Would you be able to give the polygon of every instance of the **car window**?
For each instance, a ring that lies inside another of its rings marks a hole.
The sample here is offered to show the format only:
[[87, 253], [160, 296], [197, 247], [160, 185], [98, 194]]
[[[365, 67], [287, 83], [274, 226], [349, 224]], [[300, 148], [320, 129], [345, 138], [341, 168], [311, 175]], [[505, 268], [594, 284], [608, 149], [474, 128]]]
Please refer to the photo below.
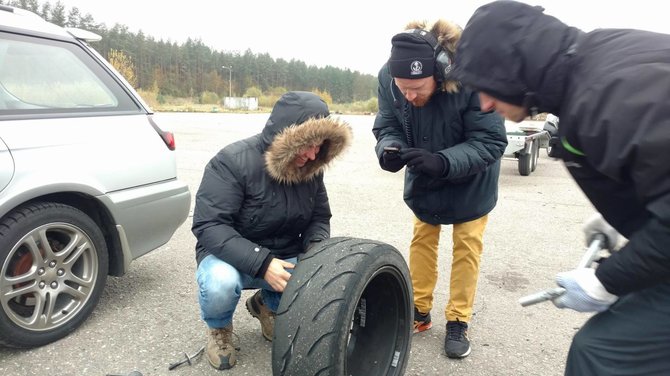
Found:
[[110, 111], [136, 111], [140, 109], [117, 82], [88, 54], [78, 44], [0, 33], [0, 113], [34, 113]]

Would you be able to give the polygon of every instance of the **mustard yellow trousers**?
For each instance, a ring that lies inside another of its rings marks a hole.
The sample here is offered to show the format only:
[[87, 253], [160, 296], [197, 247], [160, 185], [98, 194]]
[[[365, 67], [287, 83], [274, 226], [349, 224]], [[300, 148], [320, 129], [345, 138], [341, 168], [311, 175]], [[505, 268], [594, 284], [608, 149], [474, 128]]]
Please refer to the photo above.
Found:
[[[483, 235], [488, 219], [488, 214], [475, 220], [453, 225], [453, 257], [451, 268], [449, 300], [445, 310], [445, 316], [448, 321], [453, 321], [457, 319], [464, 322], [469, 322], [471, 318], [479, 272], [480, 261], [483, 248]], [[433, 295], [438, 277], [438, 249], [441, 225], [432, 225], [415, 218], [413, 236], [410, 248], [410, 271], [413, 285], [414, 303], [419, 312], [424, 313], [430, 312], [433, 306]]]

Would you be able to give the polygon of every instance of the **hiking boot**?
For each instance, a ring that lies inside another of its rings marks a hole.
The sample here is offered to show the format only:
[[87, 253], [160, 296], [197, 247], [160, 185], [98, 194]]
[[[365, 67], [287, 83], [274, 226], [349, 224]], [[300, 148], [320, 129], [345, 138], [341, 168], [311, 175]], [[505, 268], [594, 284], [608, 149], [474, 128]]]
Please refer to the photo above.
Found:
[[233, 344], [233, 328], [231, 324], [221, 329], [215, 328], [208, 328], [208, 339], [205, 352], [208, 360], [211, 366], [219, 370], [231, 369], [236, 364], [236, 350]]
[[425, 314], [421, 314], [415, 306], [414, 308], [414, 333], [422, 332], [431, 328], [432, 324], [431, 317], [429, 312]]
[[274, 326], [275, 313], [270, 310], [263, 302], [261, 295], [261, 290], [258, 290], [254, 295], [247, 299], [246, 304], [247, 309], [251, 315], [259, 320], [261, 324], [262, 334], [265, 339], [269, 341], [272, 341]]
[[450, 358], [463, 358], [469, 355], [471, 351], [470, 342], [467, 335], [468, 324], [457, 319], [456, 321], [448, 321], [446, 326], [447, 328], [447, 334], [445, 340], [445, 353]]

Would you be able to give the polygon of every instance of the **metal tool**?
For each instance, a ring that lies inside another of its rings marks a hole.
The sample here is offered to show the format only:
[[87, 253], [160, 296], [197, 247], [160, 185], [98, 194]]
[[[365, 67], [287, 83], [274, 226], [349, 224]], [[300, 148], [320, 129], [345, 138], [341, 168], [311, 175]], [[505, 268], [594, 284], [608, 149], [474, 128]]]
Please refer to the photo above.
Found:
[[[549, 289], [525, 296], [519, 299], [519, 303], [524, 307], [549, 300], [552, 300], [564, 294], [566, 290], [560, 286], [555, 288]], [[577, 268], [586, 268], [591, 266], [596, 259], [598, 259], [598, 254], [605, 243], [606, 237], [602, 234], [596, 234], [590, 244], [585, 253], [582, 257]]]
[[202, 346], [197, 352], [190, 356], [186, 353], [184, 353], [184, 355], [185, 359], [174, 363], [171, 363], [167, 369], [172, 370], [184, 364], [192, 365], [192, 361], [198, 357], [204, 352], [205, 346]]

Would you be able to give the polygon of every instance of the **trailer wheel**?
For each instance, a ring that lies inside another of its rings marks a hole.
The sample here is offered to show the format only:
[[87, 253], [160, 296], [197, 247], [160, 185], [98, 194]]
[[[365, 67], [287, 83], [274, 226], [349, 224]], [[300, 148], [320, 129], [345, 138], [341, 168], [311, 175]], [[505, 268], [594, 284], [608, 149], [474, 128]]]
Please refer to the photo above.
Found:
[[413, 313], [413, 303], [411, 281], [407, 264], [398, 250], [387, 244], [372, 240], [341, 237], [327, 240], [303, 256], [297, 264], [284, 292], [276, 315], [272, 347], [272, 366], [274, 375], [308, 376], [319, 375], [403, 375], [410, 354]]
[[531, 172], [535, 171], [536, 169], [539, 157], [539, 153], [540, 141], [539, 139], [535, 139], [534, 141], [533, 139], [533, 144], [531, 150], [531, 157], [532, 161]]
[[548, 143], [547, 150], [547, 155], [552, 158], [556, 158], [558, 157], [556, 151], [557, 144], [559, 143], [559, 138], [556, 136], [552, 136], [554, 137], [551, 137]]
[[520, 175], [525, 176], [529, 176], [533, 169], [533, 152], [534, 148], [535, 140], [531, 140], [531, 145], [529, 148], [530, 152], [524, 152], [526, 151], [519, 152], [518, 157], [518, 168]]

